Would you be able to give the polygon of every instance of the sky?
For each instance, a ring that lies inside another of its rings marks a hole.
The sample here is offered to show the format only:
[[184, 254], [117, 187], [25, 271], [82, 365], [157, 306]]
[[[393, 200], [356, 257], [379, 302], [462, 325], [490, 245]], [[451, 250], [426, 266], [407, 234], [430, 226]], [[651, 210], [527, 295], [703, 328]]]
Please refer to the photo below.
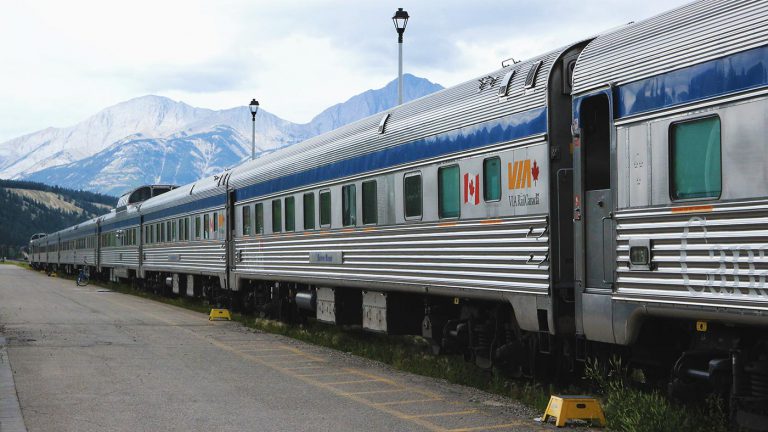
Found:
[[397, 36], [390, 17], [401, 6], [411, 15], [404, 37], [404, 71], [450, 87], [498, 69], [502, 60], [512, 57], [520, 61], [615, 27], [657, 14], [689, 1], [673, 0], [471, 0], [383, 0], [371, 1], [311, 0], [42, 0], [26, 1], [0, 0], [0, 142], [48, 127], [69, 127], [106, 107], [145, 94], [161, 95], [199, 107], [222, 109], [245, 105], [256, 97], [262, 108], [291, 122], [306, 123], [324, 109], [371, 88], [380, 88], [397, 76]]

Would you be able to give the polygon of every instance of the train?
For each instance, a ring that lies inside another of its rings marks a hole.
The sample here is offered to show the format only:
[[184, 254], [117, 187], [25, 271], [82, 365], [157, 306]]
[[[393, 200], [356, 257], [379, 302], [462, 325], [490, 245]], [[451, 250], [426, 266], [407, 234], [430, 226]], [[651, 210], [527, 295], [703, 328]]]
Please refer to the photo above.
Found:
[[702, 0], [591, 37], [524, 61], [506, 61], [498, 70], [339, 128], [188, 185], [147, 185], [124, 195], [111, 213], [54, 233], [38, 234], [29, 242], [32, 266], [73, 273], [82, 268], [111, 281], [127, 281], [175, 295], [228, 299], [234, 308], [284, 319], [309, 316], [326, 323], [359, 326], [374, 333], [423, 335], [436, 352], [458, 352], [481, 367], [529, 371], [546, 364], [568, 369], [584, 359], [617, 352], [664, 377], [672, 394], [691, 397], [713, 392], [728, 396], [740, 425], [760, 424], [768, 413], [768, 101], [768, 1]]

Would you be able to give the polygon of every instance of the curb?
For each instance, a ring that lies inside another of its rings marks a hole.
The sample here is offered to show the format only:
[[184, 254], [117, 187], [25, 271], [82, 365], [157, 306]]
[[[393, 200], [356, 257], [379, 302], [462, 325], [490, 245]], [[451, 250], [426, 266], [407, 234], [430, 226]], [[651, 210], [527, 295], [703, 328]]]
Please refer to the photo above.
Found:
[[13, 376], [6, 347], [6, 339], [0, 336], [0, 431], [5, 432], [27, 432], [17, 395]]

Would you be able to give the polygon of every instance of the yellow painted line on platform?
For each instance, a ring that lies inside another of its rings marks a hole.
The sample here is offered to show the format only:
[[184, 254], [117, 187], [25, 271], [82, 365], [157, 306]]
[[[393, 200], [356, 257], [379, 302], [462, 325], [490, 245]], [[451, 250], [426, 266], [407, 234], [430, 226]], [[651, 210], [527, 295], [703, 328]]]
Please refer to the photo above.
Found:
[[366, 379], [362, 380], [351, 380], [347, 381], [331, 382], [324, 383], [322, 384], [329, 385], [343, 385], [348, 384], [365, 383], [374, 382], [378, 382], [381, 380], [371, 379]]
[[350, 392], [340, 393], [344, 396], [352, 396], [372, 394], [387, 393], [405, 392], [409, 390], [403, 387], [403, 388], [394, 389], [380, 390], [365, 391], [355, 392]]
[[259, 352], [278, 351], [284, 351], [289, 349], [287, 348], [242, 348], [239, 350], [246, 352]]
[[[304, 355], [295, 353], [290, 353], [288, 354], [273, 354], [259, 355], [255, 356], [255, 357], [263, 359], [272, 359], [276, 358], [293, 357], [299, 356], [307, 358]], [[246, 351], [242, 350], [240, 351], [244, 352]]]
[[[361, 376], [368, 377], [372, 380], [388, 384], [399, 388], [386, 390], [378, 390], [359, 392], [346, 392], [336, 388], [331, 385], [290, 371], [299, 369], [318, 368], [328, 367], [328, 365], [306, 365], [302, 367], [283, 367], [282, 364], [296, 362], [292, 361], [278, 363], [268, 362], [256, 356], [237, 349], [221, 341], [210, 335], [200, 334], [185, 326], [181, 326], [177, 322], [125, 303], [119, 300], [122, 296], [101, 297], [107, 301], [119, 305], [173, 326], [179, 330], [185, 332], [194, 337], [211, 344], [225, 351], [257, 364], [263, 365], [283, 374], [327, 391], [335, 395], [346, 398], [404, 421], [412, 423], [433, 432], [466, 432], [477, 431], [524, 425], [533, 426], [530, 422], [518, 422], [466, 428], [448, 429], [418, 417], [413, 417], [379, 403], [372, 402], [360, 396], [368, 394], [405, 392], [409, 391], [434, 397], [440, 399], [438, 395], [431, 392], [406, 387], [390, 379], [368, 374], [361, 371], [356, 372]], [[175, 312], [178, 309], [167, 305], [158, 304], [158, 306], [166, 308]], [[312, 361], [328, 363], [325, 359]], [[309, 360], [299, 360], [305, 362]]]
[[349, 375], [349, 373], [347, 372], [329, 372], [325, 373], [307, 374], [300, 374], [296, 376], [303, 377], [313, 377], [332, 376], [345, 375]]
[[517, 421], [508, 423], [483, 426], [463, 428], [451, 429], [445, 429], [445, 432], [469, 432], [478, 431], [493, 430], [513, 427], [520, 426], [531, 426], [531, 423], [526, 421]]
[[419, 403], [428, 402], [443, 401], [443, 399], [409, 399], [411, 400], [394, 401], [378, 403], [375, 404], [380, 405], [386, 406], [402, 404], [411, 403]]
[[420, 418], [437, 417], [450, 416], [468, 414], [478, 413], [479, 411], [475, 409], [470, 409], [472, 410], [456, 411], [448, 412], [432, 413], [413, 415], [409, 415], [408, 418]]
[[319, 369], [326, 368], [329, 366], [325, 365], [308, 365], [304, 366], [292, 367], [285, 368], [281, 368], [288, 371], [300, 370], [315, 369]]

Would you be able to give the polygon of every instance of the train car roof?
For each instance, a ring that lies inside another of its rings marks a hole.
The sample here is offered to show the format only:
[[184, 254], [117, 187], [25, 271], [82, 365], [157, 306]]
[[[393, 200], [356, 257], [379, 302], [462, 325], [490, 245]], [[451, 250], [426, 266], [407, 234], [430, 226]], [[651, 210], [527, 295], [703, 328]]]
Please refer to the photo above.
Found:
[[145, 220], [153, 220], [176, 214], [180, 214], [226, 204], [226, 181], [230, 171], [226, 171], [221, 174], [204, 178], [196, 182], [184, 185], [156, 197], [151, 198], [140, 205], [140, 213], [145, 216]]
[[140, 220], [138, 210], [138, 206], [130, 204], [124, 211], [116, 211], [114, 210], [107, 214], [103, 215], [98, 218], [100, 222], [102, 231], [109, 231], [139, 224]]
[[[768, 15], [765, 1], [749, 2], [734, 0], [705, 0], [695, 2], [601, 35], [588, 44], [581, 54], [574, 70], [573, 95], [588, 93], [611, 85], [618, 86], [667, 72], [726, 56], [741, 51], [766, 45], [768, 41]], [[676, 92], [676, 88], [668, 88], [661, 91]]]
[[[548, 80], [552, 65], [566, 47], [535, 58], [509, 65], [483, 76], [390, 109], [243, 164], [233, 169], [229, 184], [236, 189], [268, 182], [274, 183], [248, 195], [259, 196], [329, 180], [328, 175], [342, 178], [349, 174], [343, 169], [335, 169], [334, 164], [344, 160], [352, 161], [365, 155], [389, 153], [381, 156], [392, 166], [409, 162], [402, 157], [404, 152], [411, 152], [416, 161], [436, 156], [428, 149], [435, 139], [455, 140], [463, 134], [475, 133], [470, 128], [482, 129], [485, 134], [500, 124], [520, 126], [522, 135], [532, 136], [546, 133], [546, 112]], [[500, 97], [499, 89], [508, 73], [514, 71], [506, 96]], [[533, 85], [526, 88], [526, 81], [533, 65], [539, 63], [538, 73], [534, 74]], [[377, 168], [366, 161], [360, 161], [361, 168], [367, 172]], [[307, 174], [300, 180], [282, 181], [284, 178], [301, 173]], [[315, 172], [322, 167], [329, 167], [333, 172], [319, 175]], [[237, 200], [249, 197], [238, 191]], [[522, 130], [524, 126], [529, 126], [529, 130]], [[521, 137], [512, 137], [511, 142]], [[394, 150], [401, 152], [395, 156]]]

